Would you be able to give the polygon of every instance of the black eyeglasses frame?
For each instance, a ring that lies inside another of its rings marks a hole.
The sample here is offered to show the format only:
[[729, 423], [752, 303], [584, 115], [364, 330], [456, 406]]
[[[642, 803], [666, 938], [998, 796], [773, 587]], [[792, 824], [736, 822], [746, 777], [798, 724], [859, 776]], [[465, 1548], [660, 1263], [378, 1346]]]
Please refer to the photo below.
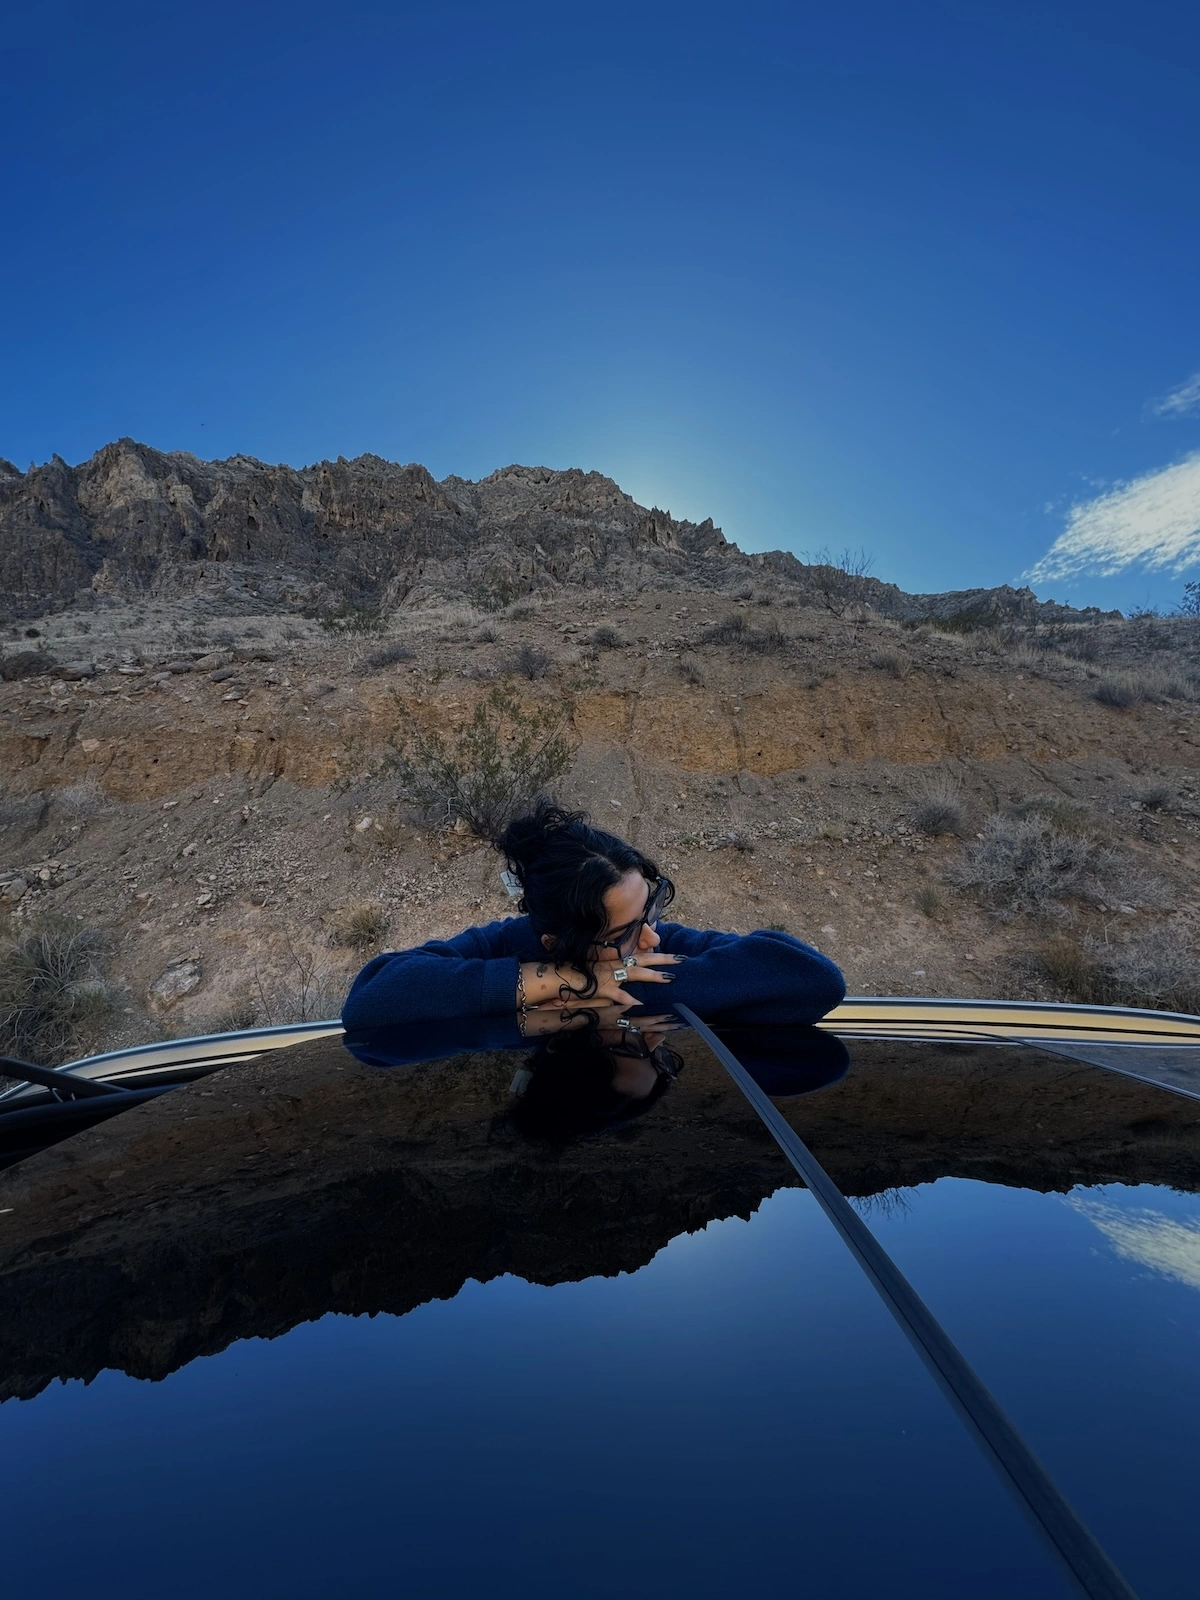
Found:
[[647, 925], [654, 927], [673, 896], [674, 890], [673, 881], [664, 875], [651, 883], [644, 912], [640, 918], [618, 930], [619, 939], [602, 939], [596, 941], [598, 949], [614, 949], [620, 959], [625, 959], [636, 950], [642, 927]]

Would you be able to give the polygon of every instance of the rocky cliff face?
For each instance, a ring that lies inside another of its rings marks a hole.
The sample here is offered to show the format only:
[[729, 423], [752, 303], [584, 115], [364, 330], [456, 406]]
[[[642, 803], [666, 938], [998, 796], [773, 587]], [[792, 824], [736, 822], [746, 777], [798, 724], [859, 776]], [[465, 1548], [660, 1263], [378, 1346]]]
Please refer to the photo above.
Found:
[[511, 600], [522, 593], [603, 578], [609, 585], [698, 574], [744, 559], [710, 521], [696, 525], [641, 507], [602, 474], [512, 466], [476, 483], [452, 477], [439, 484], [421, 465], [401, 466], [371, 455], [296, 470], [240, 456], [214, 463], [121, 439], [74, 469], [59, 457], [24, 474], [0, 461], [0, 614], [11, 620], [62, 610], [99, 596], [241, 590], [261, 604], [328, 607], [359, 604], [389, 607], [435, 595]]
[[242, 456], [206, 463], [186, 452], [163, 453], [124, 438], [74, 468], [58, 457], [25, 473], [0, 458], [0, 623], [95, 604], [99, 596], [175, 596], [209, 592], [250, 606], [328, 611], [357, 606], [388, 610], [441, 597], [503, 604], [525, 594], [600, 583], [612, 591], [650, 584], [730, 588], [764, 574], [820, 607], [839, 613], [853, 603], [886, 616], [1049, 621], [1079, 615], [1068, 608], [1038, 602], [1030, 591], [1007, 588], [913, 596], [878, 580], [802, 563], [786, 551], [746, 556], [709, 519], [697, 525], [640, 505], [602, 474], [509, 466], [476, 483], [452, 476], [439, 483], [420, 465], [401, 466], [370, 454], [294, 470]]

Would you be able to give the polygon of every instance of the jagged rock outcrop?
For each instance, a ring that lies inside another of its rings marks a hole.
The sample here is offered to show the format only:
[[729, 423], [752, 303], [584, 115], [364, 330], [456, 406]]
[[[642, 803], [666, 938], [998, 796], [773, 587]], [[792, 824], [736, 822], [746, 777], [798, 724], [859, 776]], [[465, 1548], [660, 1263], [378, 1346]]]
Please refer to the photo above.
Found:
[[107, 446], [76, 469], [58, 457], [26, 474], [0, 461], [0, 606], [8, 619], [33, 617], [105, 595], [170, 594], [200, 590], [237, 591], [264, 606], [396, 605], [439, 594], [508, 599], [542, 588], [599, 580], [619, 584], [688, 575], [743, 557], [710, 521], [695, 525], [640, 506], [602, 474], [511, 466], [475, 483], [452, 477], [439, 484], [421, 465], [400, 466], [372, 455], [302, 468], [268, 465], [246, 456], [206, 463], [185, 452], [162, 453], [128, 439]]
[[209, 593], [253, 610], [295, 607], [327, 612], [357, 606], [390, 608], [445, 596], [500, 604], [526, 593], [597, 582], [623, 591], [644, 583], [729, 588], [764, 578], [789, 585], [798, 597], [840, 612], [853, 603], [894, 618], [958, 618], [966, 623], [1077, 619], [1080, 613], [1010, 588], [913, 596], [884, 581], [801, 562], [787, 551], [746, 556], [709, 520], [696, 524], [639, 505], [612, 480], [596, 472], [509, 466], [475, 483], [452, 475], [439, 483], [422, 465], [399, 465], [370, 454], [296, 469], [241, 456], [207, 463], [186, 452], [164, 453], [123, 438], [74, 468], [58, 457], [25, 473], [0, 458], [0, 622], [27, 619], [112, 597]]

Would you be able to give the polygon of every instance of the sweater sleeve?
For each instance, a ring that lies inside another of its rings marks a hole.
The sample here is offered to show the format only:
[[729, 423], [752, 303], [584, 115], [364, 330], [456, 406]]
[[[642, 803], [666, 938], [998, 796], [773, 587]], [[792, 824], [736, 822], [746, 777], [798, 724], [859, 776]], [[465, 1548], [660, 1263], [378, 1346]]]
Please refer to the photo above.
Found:
[[415, 1022], [432, 1022], [475, 1016], [498, 1016], [516, 1010], [517, 956], [507, 953], [503, 922], [470, 929], [448, 940], [433, 940], [411, 950], [380, 954], [358, 973], [343, 1008], [342, 1019], [347, 1029], [363, 1029]]
[[645, 1006], [685, 1004], [704, 1017], [737, 1008], [786, 1002], [788, 1015], [798, 1022], [814, 1022], [838, 1005], [846, 994], [845, 980], [839, 968], [821, 953], [786, 933], [765, 929], [745, 935], [693, 929], [677, 924], [659, 923], [660, 949], [685, 957], [664, 997], [658, 985], [637, 986], [634, 968], [627, 986]]

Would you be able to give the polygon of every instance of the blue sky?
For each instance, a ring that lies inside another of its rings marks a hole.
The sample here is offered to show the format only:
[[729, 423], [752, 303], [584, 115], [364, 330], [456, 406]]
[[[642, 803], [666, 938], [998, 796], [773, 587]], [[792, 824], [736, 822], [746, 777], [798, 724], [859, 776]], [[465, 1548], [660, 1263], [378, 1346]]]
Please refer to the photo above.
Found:
[[75, 462], [120, 435], [213, 458], [241, 452], [295, 464], [366, 451], [476, 478], [512, 461], [603, 470], [639, 499], [697, 520], [710, 515], [746, 550], [865, 547], [878, 574], [917, 591], [1018, 581], [1033, 570], [1040, 595], [1102, 605], [1170, 604], [1200, 568], [1200, 97], [1196, 93], [1200, 16], [1194, 4], [938, 4], [507, 4], [76, 5], [47, 2], [7, 21], [0, 137], [5, 187], [0, 255], [0, 452], [23, 466], [58, 453]]

